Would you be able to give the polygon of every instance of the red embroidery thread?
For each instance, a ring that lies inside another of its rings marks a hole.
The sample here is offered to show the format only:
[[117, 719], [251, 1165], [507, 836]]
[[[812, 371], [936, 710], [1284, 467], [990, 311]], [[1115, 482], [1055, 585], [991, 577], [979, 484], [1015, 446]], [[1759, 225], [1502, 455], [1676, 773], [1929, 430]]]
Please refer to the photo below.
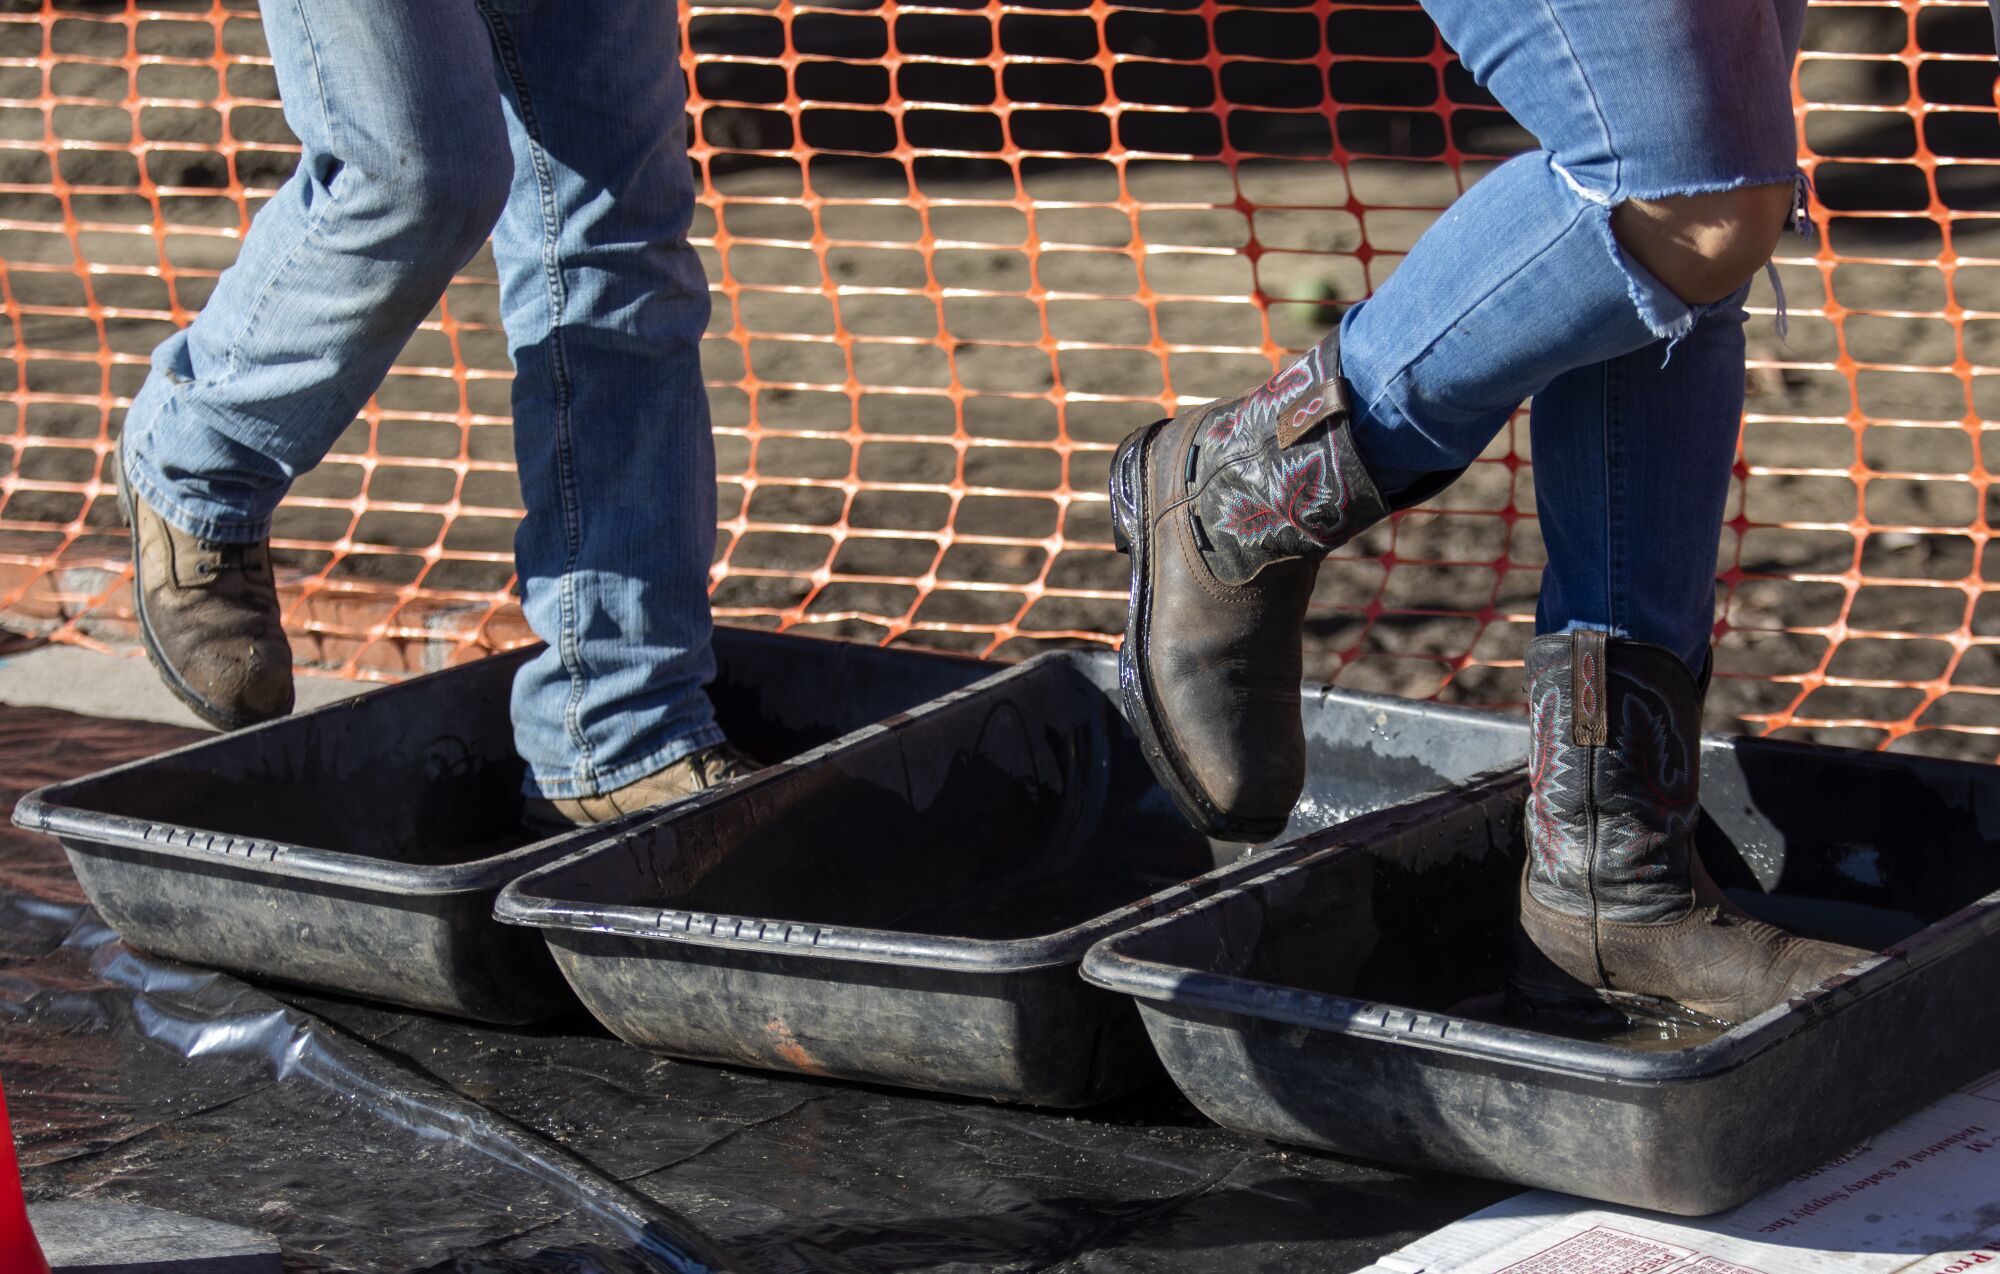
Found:
[[[1209, 424], [1206, 441], [1212, 444], [1229, 443], [1245, 428], [1275, 427], [1284, 407], [1302, 394], [1324, 380], [1319, 346], [1314, 346], [1291, 365], [1274, 374], [1263, 386], [1247, 395], [1231, 410], [1218, 414]], [[1318, 406], [1324, 407], [1324, 397], [1314, 400]], [[1298, 424], [1298, 417], [1294, 414], [1293, 423]]]
[[1327, 453], [1315, 450], [1299, 455], [1279, 458], [1272, 489], [1262, 496], [1243, 494], [1232, 496], [1224, 509], [1221, 525], [1225, 532], [1250, 542], [1261, 542], [1287, 529], [1294, 530], [1314, 545], [1325, 544], [1326, 536], [1312, 528], [1307, 519], [1331, 504], [1338, 513], [1346, 504], [1346, 482], [1336, 459], [1329, 464]]

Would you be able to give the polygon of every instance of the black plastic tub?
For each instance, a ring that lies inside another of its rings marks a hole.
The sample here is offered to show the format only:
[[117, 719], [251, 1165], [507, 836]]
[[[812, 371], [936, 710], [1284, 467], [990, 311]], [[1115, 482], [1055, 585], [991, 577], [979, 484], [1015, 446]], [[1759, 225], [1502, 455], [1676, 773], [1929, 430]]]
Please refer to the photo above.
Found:
[[[497, 904], [500, 918], [542, 928], [570, 984], [599, 1019], [627, 1041], [676, 1055], [1060, 1107], [1107, 1098], [1159, 1072], [1131, 1003], [1082, 983], [1076, 966], [1093, 942], [1253, 871], [1247, 846], [1213, 843], [1191, 829], [1153, 778], [1119, 708], [1115, 657], [1069, 652], [1046, 655], [803, 761], [677, 809], [508, 886]], [[1518, 723], [1484, 713], [1315, 689], [1305, 700], [1312, 755], [1308, 792], [1293, 827], [1319, 826], [1413, 797], [1519, 753], [1525, 736]]]
[[1738, 1204], [1831, 1156], [2000, 1063], [2000, 768], [1752, 740], [1708, 741], [1699, 842], [1713, 875], [1746, 910], [1804, 934], [1883, 951], [1822, 988], [1705, 1041], [1653, 1037], [1642, 1046], [1560, 1036], [1510, 1022], [1500, 1004], [1524, 851], [1520, 826], [1526, 779], [1514, 770], [1344, 829], [1338, 839], [1096, 947], [1083, 965], [1089, 981], [1137, 996], [1154, 1045], [1182, 1090], [1218, 1124], [1277, 1140], [1410, 1165], [1467, 1173], [1674, 1213], [1702, 1215]]
[[[59, 836], [91, 901], [124, 938], [141, 949], [193, 963], [493, 1022], [521, 1023], [575, 1006], [540, 939], [492, 921], [491, 905], [502, 884], [604, 832], [537, 838], [520, 827], [522, 763], [513, 749], [508, 700], [513, 673], [535, 647], [414, 679], [349, 700], [30, 794], [14, 810], [18, 825]], [[788, 757], [996, 671], [974, 659], [721, 627], [714, 640], [720, 673], [709, 691], [730, 739], [759, 759]]]

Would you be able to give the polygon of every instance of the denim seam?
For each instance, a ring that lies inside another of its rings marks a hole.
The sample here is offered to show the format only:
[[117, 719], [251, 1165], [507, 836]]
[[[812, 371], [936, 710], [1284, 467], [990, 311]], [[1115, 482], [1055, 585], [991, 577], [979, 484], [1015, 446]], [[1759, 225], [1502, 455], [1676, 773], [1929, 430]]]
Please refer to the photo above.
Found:
[[[1551, 0], [1543, 0], [1543, 6], [1568, 55], [1569, 64], [1583, 88], [1597, 123], [1605, 152], [1610, 156], [1613, 166], [1612, 188], [1615, 193], [1622, 185], [1623, 161], [1612, 141], [1610, 127], [1597, 93], [1584, 71], [1584, 64], [1567, 32]], [[1567, 170], [1557, 168], [1567, 178]]]
[[[280, 287], [296, 264], [303, 249], [317, 238], [325, 217], [324, 202], [308, 210], [306, 229], [288, 248], [283, 258], [266, 278], [243, 320], [232, 334], [223, 358], [223, 370], [208, 381], [209, 385], [225, 383], [240, 370], [242, 351], [247, 335], [256, 329], [272, 297], [282, 292]], [[301, 24], [306, 31], [317, 95], [329, 141], [334, 131], [328, 110], [326, 84], [321, 70], [317, 39], [305, 15], [302, 0], [294, 0]], [[307, 170], [302, 179], [309, 185], [314, 179]], [[266, 429], [261, 432], [268, 438], [280, 431]]]
[[580, 781], [573, 775], [549, 778], [533, 773], [523, 784], [526, 795], [555, 800], [604, 796], [630, 783], [647, 777], [705, 749], [726, 743], [726, 735], [718, 725], [711, 723], [691, 733], [676, 736], [660, 747], [640, 758], [608, 771], [598, 771], [588, 783]]
[[577, 637], [575, 575], [581, 547], [580, 502], [576, 487], [570, 432], [570, 385], [561, 332], [565, 301], [554, 190], [531, 99], [511, 33], [503, 17], [484, 0], [478, 5], [493, 37], [498, 58], [512, 85], [531, 157], [543, 221], [543, 257], [550, 309], [549, 366], [554, 393], [554, 420], [557, 477], [564, 532], [565, 561], [558, 579], [559, 629], [555, 645], [570, 683], [564, 709], [564, 725], [577, 752], [577, 777], [584, 786], [595, 789], [603, 784], [579, 717], [586, 675]]
[[329, 142], [333, 141], [335, 132], [330, 111], [328, 107], [329, 97], [320, 51], [320, 43], [306, 12], [304, 0], [294, 0], [294, 9], [301, 27], [305, 31], [324, 129]]

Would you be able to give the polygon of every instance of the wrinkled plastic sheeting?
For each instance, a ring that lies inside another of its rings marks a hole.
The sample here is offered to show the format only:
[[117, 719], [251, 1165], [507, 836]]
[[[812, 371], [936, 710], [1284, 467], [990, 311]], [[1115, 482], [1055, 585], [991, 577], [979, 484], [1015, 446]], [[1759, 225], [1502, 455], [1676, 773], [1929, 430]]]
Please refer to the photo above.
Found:
[[[161, 1202], [145, 1183], [167, 1184], [173, 1207], [280, 1233], [295, 1268], [419, 1268], [507, 1239], [546, 1230], [540, 1249], [510, 1267], [693, 1272], [735, 1268], [668, 1211], [340, 1029], [230, 977], [146, 958], [127, 949], [47, 864], [51, 854], [17, 834], [0, 856], [0, 1069], [25, 1110], [17, 1135], [33, 1198], [110, 1194]], [[17, 790], [52, 777], [24, 727], [54, 727], [61, 751], [114, 762], [177, 742], [152, 730], [12, 710], [0, 715], [0, 750]], [[196, 1147], [182, 1172], [174, 1145]]]
[[[1280, 1149], [1214, 1129], [1167, 1088], [1086, 1114], [1069, 1115], [675, 1062], [621, 1044], [586, 1019], [514, 1031], [248, 984], [131, 952], [86, 906], [55, 842], [12, 829], [0, 834], [0, 1055], [31, 1199], [105, 1197], [171, 1208], [277, 1234], [291, 1270], [569, 1271], [584, 1274], [720, 1269], [767, 1271], [1134, 1271], [1351, 1270], [1510, 1191]], [[159, 751], [192, 737], [186, 730], [0, 708], [0, 797]]]

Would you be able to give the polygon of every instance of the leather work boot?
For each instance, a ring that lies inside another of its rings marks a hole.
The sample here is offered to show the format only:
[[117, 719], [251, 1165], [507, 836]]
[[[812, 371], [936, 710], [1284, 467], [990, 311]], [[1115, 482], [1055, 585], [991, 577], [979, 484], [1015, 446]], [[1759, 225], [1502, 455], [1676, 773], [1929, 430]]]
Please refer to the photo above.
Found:
[[268, 543], [223, 544], [186, 533], [161, 518], [127, 482], [121, 450], [114, 451], [120, 507], [133, 535], [134, 600], [146, 651], [168, 688], [203, 720], [228, 731], [287, 715], [295, 705], [291, 645], [283, 632]]
[[676, 802], [752, 774], [760, 767], [729, 744], [708, 747], [609, 793], [579, 798], [528, 798], [523, 809], [523, 824], [535, 830], [558, 831], [596, 825], [639, 811]]
[[1511, 990], [1521, 1008], [1562, 1012], [1623, 1003], [1653, 1011], [1675, 1005], [1730, 1024], [1742, 1022], [1833, 977], [1871, 954], [1857, 949], [1804, 939], [1750, 917], [1726, 899], [1704, 870], [1692, 842], [1699, 811], [1701, 687], [1677, 657], [1661, 647], [1591, 632], [1539, 636], [1528, 645], [1531, 793], [1525, 814], [1527, 846]]
[[1222, 840], [1261, 842], [1281, 832], [1303, 787], [1306, 764], [1300, 693], [1303, 622], [1321, 559], [1391, 511], [1361, 462], [1350, 434], [1347, 385], [1340, 371], [1336, 331], [1248, 395], [1211, 403], [1135, 431], [1118, 447], [1111, 469], [1110, 490], [1115, 541], [1131, 558], [1127, 627], [1119, 659], [1125, 712], [1158, 779], [1195, 827]]

